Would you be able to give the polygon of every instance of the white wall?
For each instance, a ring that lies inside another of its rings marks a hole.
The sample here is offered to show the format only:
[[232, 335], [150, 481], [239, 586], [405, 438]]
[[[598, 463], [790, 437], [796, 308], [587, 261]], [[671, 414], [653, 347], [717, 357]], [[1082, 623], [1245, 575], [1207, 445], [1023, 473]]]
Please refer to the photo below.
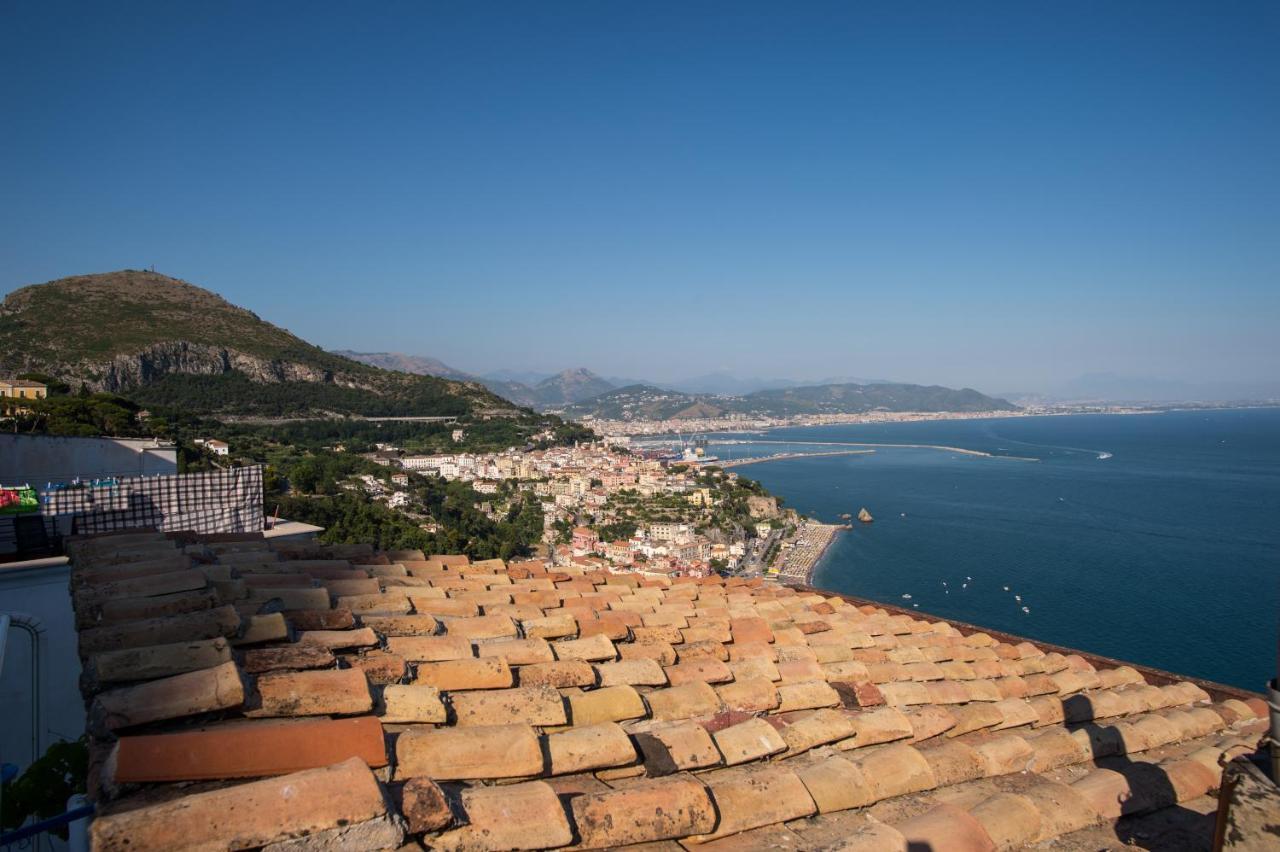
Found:
[[176, 448], [149, 440], [117, 438], [84, 438], [0, 433], [0, 484], [7, 485], [29, 484], [41, 491], [48, 482], [65, 482], [76, 478], [87, 479], [177, 473]]

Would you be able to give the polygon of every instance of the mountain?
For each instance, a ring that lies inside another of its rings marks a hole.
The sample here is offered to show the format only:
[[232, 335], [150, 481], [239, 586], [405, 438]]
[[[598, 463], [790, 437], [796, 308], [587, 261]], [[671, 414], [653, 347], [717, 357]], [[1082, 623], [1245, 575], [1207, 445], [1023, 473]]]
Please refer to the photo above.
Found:
[[667, 390], [647, 385], [634, 385], [616, 389], [566, 408], [564, 412], [567, 416], [606, 419], [685, 419], [718, 416], [731, 413], [767, 416], [788, 416], [806, 414], [854, 414], [877, 410], [894, 411], [945, 412], [1012, 411], [1018, 408], [1005, 400], [990, 397], [971, 389], [956, 390], [945, 387], [887, 383], [866, 385], [845, 383], [759, 391], [741, 396], [716, 396]]
[[38, 372], [54, 376], [75, 387], [122, 393], [145, 405], [175, 407], [192, 413], [276, 416], [324, 413], [376, 415], [463, 415], [477, 411], [510, 408], [509, 404], [478, 384], [384, 370], [321, 349], [198, 286], [153, 272], [127, 270], [61, 279], [12, 291], [0, 305], [0, 364], [6, 373]]
[[552, 377], [551, 373], [505, 369], [501, 369], [482, 374], [478, 377], [483, 380], [499, 382], [515, 383], [532, 386]]
[[663, 389], [650, 385], [638, 384], [611, 390], [595, 397], [564, 408], [565, 416], [578, 417], [590, 416], [601, 419], [622, 420], [645, 420], [686, 419], [702, 417], [716, 417], [729, 412], [730, 408], [725, 405], [729, 398], [701, 396]]
[[477, 381], [475, 377], [454, 368], [435, 358], [384, 352], [379, 353], [357, 352], [349, 350], [333, 350], [333, 354], [383, 369], [450, 379], [461, 381]]
[[595, 397], [614, 388], [612, 384], [584, 368], [577, 368], [563, 371], [536, 384], [533, 389], [539, 407], [550, 407], [578, 402]]
[[[591, 398], [614, 388], [614, 384], [583, 368], [568, 369], [553, 375], [526, 373], [505, 370], [478, 376], [468, 374], [454, 368], [435, 358], [390, 352], [366, 353], [344, 350], [333, 353], [367, 364], [387, 369], [422, 375], [428, 375], [482, 384], [495, 394], [520, 406], [542, 409], [559, 407]], [[503, 375], [542, 376], [530, 385], [514, 379], [498, 378]]]

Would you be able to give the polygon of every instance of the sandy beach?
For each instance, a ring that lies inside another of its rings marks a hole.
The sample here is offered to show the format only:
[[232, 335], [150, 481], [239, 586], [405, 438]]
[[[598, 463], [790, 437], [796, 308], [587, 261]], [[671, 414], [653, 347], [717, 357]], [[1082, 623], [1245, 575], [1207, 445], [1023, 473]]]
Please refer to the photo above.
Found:
[[822, 524], [809, 520], [792, 541], [793, 546], [787, 549], [780, 558], [782, 563], [778, 565], [778, 579], [784, 582], [788, 582], [812, 585], [813, 571], [823, 555], [834, 540], [837, 533], [845, 529], [844, 525]]

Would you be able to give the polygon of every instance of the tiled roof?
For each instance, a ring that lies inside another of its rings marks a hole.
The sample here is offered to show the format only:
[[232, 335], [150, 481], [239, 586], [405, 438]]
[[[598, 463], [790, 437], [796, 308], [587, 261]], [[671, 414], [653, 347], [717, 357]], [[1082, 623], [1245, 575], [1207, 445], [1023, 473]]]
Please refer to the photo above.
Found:
[[1015, 849], [1054, 841], [1064, 848], [1096, 848], [1099, 835], [1117, 841], [1113, 822], [1172, 808], [1209, 811], [1223, 757], [1254, 750], [1265, 727], [1263, 701], [1089, 658], [821, 593], [756, 581], [679, 581], [408, 552], [376, 553], [369, 547], [303, 545], [232, 536], [191, 539], [134, 533], [72, 540], [72, 578], [91, 737], [90, 794], [99, 807], [91, 838], [97, 850], [250, 849], [523, 849], [657, 844], [651, 848], [908, 849]]

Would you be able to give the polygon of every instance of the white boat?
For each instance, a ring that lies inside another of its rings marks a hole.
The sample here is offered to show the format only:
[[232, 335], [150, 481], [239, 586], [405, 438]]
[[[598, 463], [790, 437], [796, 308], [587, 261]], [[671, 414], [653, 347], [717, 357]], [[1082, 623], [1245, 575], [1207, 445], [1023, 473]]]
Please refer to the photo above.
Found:
[[1102, 452], [1097, 456], [1098, 460], [1104, 460], [1109, 459], [1113, 457], [1111, 453], [1107, 452]]
[[910, 600], [913, 596], [910, 594], [903, 594], [901, 597], [906, 600]]
[[1015, 599], [1017, 602], [1021, 602], [1022, 599], [1021, 599], [1020, 595], [1015, 595]]
[[1003, 585], [1003, 590], [1007, 592], [1010, 591], [1010, 586], [1009, 588], [1006, 584], [1004, 587]]

